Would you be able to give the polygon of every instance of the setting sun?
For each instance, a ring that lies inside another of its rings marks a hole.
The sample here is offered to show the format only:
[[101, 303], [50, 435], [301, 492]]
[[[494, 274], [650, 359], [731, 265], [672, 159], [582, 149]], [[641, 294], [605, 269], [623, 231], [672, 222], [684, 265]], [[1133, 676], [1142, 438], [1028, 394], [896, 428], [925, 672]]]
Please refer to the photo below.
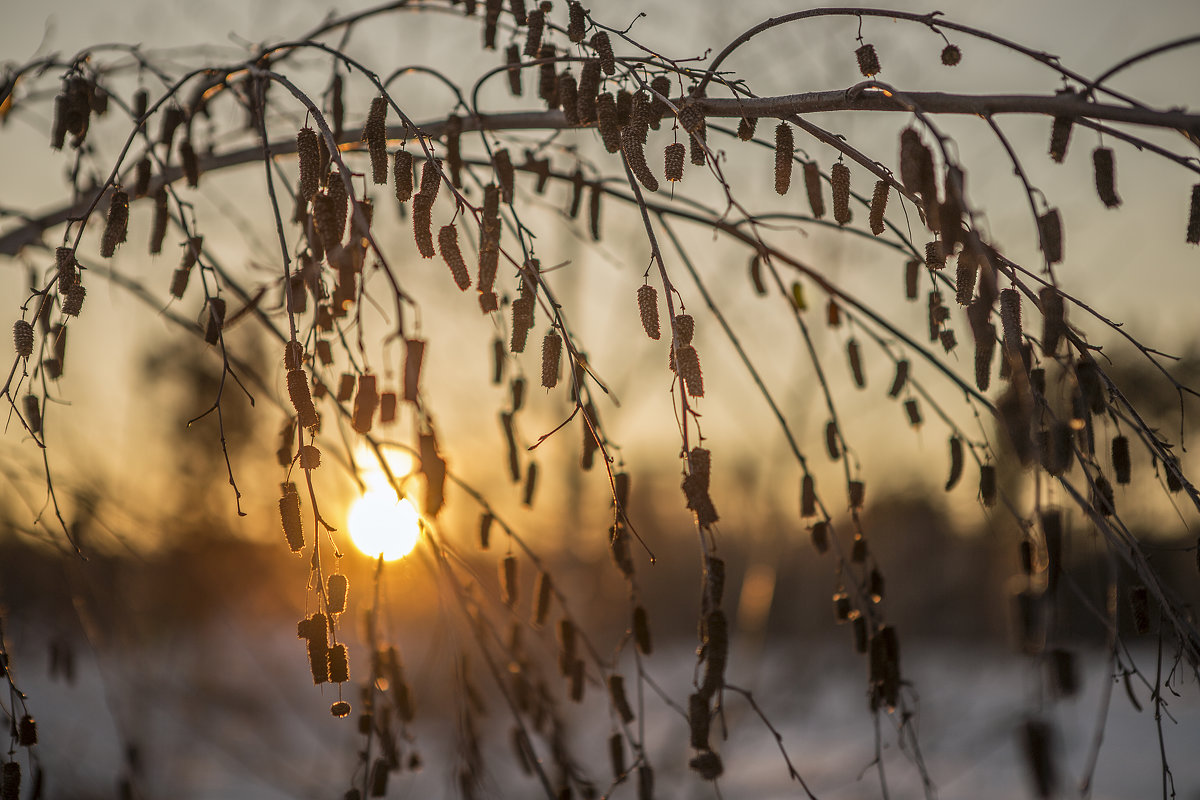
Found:
[[405, 498], [397, 502], [394, 493], [389, 489], [379, 490], [370, 490], [353, 504], [348, 515], [348, 528], [353, 543], [364, 553], [373, 557], [381, 556], [386, 561], [398, 560], [411, 552], [420, 537], [419, 515], [411, 503]]
[[[408, 499], [397, 499], [397, 495], [372, 451], [364, 445], [360, 445], [355, 456], [366, 491], [351, 506], [347, 520], [350, 537], [356, 547], [367, 555], [391, 561], [403, 558], [416, 546], [420, 535], [420, 514]], [[403, 476], [412, 470], [412, 458], [398, 449], [384, 447], [382, 454], [394, 476]]]

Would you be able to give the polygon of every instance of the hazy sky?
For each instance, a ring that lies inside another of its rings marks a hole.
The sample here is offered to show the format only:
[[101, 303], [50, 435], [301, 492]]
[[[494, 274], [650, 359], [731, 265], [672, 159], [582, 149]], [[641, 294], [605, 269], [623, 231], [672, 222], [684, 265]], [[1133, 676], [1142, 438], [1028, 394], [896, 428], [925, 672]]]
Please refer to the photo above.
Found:
[[[1097, 206], [1087, 153], [1095, 140], [1077, 132], [1075, 157], [1059, 168], [1044, 157], [1047, 121], [1005, 121], [1017, 147], [1033, 156], [1027, 164], [1032, 178], [1068, 218], [1068, 261], [1060, 271], [1065, 287], [1132, 326], [1154, 346], [1179, 353], [1191, 340], [1178, 334], [1200, 292], [1200, 254], [1181, 243], [1187, 191], [1194, 179], [1154, 158], [1118, 147], [1118, 177], [1126, 208], [1110, 215]], [[245, 43], [284, 39], [312, 27], [328, 11], [326, 3], [177, 2], [145, 1], [114, 3], [54, 2], [12, 4], [0, 29], [0, 59], [17, 63], [46, 52], [70, 53], [99, 42], [139, 43], [163, 56], [193, 63], [193, 46], [208, 45], [237, 59]], [[1067, 66], [1092, 75], [1144, 47], [1200, 31], [1200, 3], [1179, 0], [1138, 4], [1024, 1], [939, 4], [949, 17], [1057, 54]], [[955, 37], [964, 49], [964, 65], [955, 72], [936, 63], [941, 40], [927, 31], [870, 18], [862, 25], [865, 38], [878, 44], [887, 79], [905, 88], [977, 92], [1009, 90], [1044, 93], [1060, 85], [1050, 71], [981, 43]], [[853, 22], [842, 18], [774, 31], [728, 63], [761, 94], [839, 88], [860, 80], [853, 66]], [[638, 40], [672, 55], [689, 56], [718, 49], [742, 28], [799, 6], [775, 2], [689, 4], [687, 19], [678, 19], [677, 3], [620, 1], [593, 4], [606, 23], [632, 22], [638, 8], [649, 12], [632, 30]], [[42, 206], [60, 195], [46, 176], [59, 177], [62, 168], [29, 123], [46, 123], [33, 114], [0, 130], [0, 176], [0, 206]], [[454, 58], [455, 46], [412, 34], [423, 18], [408, 13], [357, 32], [354, 47], [381, 70], [402, 63], [429, 62], [471, 68], [472, 60]], [[973, 171], [968, 192], [985, 201], [989, 229], [1008, 252], [1026, 258], [1034, 245], [1023, 195], [1007, 169]], [[1191, 47], [1129, 72], [1114, 84], [1153, 105], [1200, 105], [1200, 86], [1193, 79], [1200, 49]], [[120, 371], [110, 367], [101, 345], [125, 323], [117, 322], [102, 335], [73, 337], [75, 368], [90, 379], [76, 388], [76, 405], [101, 394], [120, 406], [130, 392]], [[865, 297], [894, 297], [895, 286], [874, 280], [839, 236], [796, 240], [839, 281], [860, 282]], [[623, 431], [635, 444], [672, 423], [666, 395], [643, 407], [635, 387], [621, 381], [624, 362], [615, 356], [601, 365], [623, 391], [632, 422]], [[897, 117], [861, 116], [819, 120], [892, 161]], [[976, 119], [946, 121], [967, 164], [996, 165], [994, 145]], [[122, 458], [138, 457], [144, 419], [126, 408], [101, 432], [89, 423], [90, 436], [119, 435]], [[13, 298], [0, 313], [6, 329], [18, 312], [14, 298], [26, 289], [25, 268], [0, 262], [0, 297]], [[91, 297], [108, 296], [121, 315], [144, 314], [144, 332], [164, 330], [145, 309], [99, 286]], [[603, 337], [613, 311], [575, 321], [589, 337]], [[747, 333], [750, 342], [770, 351], [782, 332], [765, 324]], [[1144, 221], [1173, 218], [1174, 237], [1144, 237]], [[727, 416], [736, 423], [741, 401], [707, 400], [713, 417]], [[785, 399], [808, 397], [787, 378], [786, 365], [776, 373]], [[728, 301], [742, 322], [756, 320], [754, 306], [733, 296]], [[867, 414], [880, 398], [849, 397], [850, 410]], [[457, 393], [479, 376], [450, 374], [444, 376]], [[605, 249], [610, 265], [619, 265], [625, 254], [610, 242]], [[231, 199], [245, 185], [260, 192], [259, 173], [229, 190]], [[114, 346], [135, 359], [139, 343], [118, 339]], [[461, 24], [462, 42], [473, 46], [478, 32]], [[1154, 140], [1182, 151], [1179, 137], [1155, 136]], [[926, 4], [897, 3], [902, 10], [926, 12]], [[637, 281], [630, 263], [623, 264], [622, 280]], [[814, 424], [804, 404], [796, 413], [804, 424]], [[267, 249], [252, 249], [251, 259], [271, 259]], [[123, 263], [135, 269], [144, 264], [130, 254]], [[339, 4], [338, 14], [368, 6]], [[414, 104], [442, 95], [417, 93]], [[766, 186], [766, 166], [760, 175], [746, 176]], [[830, 161], [828, 150], [813, 149], [818, 158]], [[940, 434], [925, 444], [941, 450]], [[739, 287], [744, 262], [738, 254]], [[470, 330], [489, 337], [487, 327]]]

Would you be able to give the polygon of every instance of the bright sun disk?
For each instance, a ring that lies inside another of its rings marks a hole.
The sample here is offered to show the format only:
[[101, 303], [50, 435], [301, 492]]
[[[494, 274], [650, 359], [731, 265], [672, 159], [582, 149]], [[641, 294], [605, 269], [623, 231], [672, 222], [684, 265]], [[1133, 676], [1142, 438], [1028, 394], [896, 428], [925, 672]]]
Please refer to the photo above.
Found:
[[372, 557], [382, 557], [384, 561], [398, 560], [411, 552], [419, 540], [420, 532], [418, 512], [408, 499], [396, 500], [395, 493], [390, 489], [370, 489], [353, 504], [348, 515], [348, 527], [351, 540], [363, 553]]

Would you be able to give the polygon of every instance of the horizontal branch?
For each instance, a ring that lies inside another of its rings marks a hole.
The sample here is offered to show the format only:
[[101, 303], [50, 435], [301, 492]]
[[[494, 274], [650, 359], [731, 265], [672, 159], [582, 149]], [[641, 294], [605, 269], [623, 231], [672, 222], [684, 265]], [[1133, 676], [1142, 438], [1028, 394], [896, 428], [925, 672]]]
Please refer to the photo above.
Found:
[[[1171, 109], [1167, 111], [1090, 102], [1068, 95], [976, 95], [935, 92], [905, 92], [905, 99], [929, 114], [966, 114], [984, 117], [999, 114], [1032, 114], [1101, 120], [1172, 129], [1200, 137], [1200, 115]], [[707, 116], [716, 118], [771, 117], [837, 111], [910, 111], [902, 102], [867, 83], [846, 89], [747, 99], [704, 98], [697, 101]], [[486, 114], [462, 120], [462, 131], [557, 130], [571, 128], [560, 110]], [[0, 237], [0, 255], [13, 256], [24, 247], [36, 243], [43, 231], [79, 217], [93, 204], [89, 198], [30, 219]], [[257, 145], [201, 158], [201, 170], [207, 172], [261, 160], [261, 146]], [[297, 151], [294, 135], [270, 144], [274, 155], [287, 155]], [[438, 137], [444, 132], [445, 119], [419, 124], [418, 128], [425, 136]], [[343, 150], [360, 148], [361, 128], [345, 130]], [[413, 133], [401, 126], [389, 127], [390, 139], [409, 138]], [[184, 175], [177, 165], [166, 172], [165, 182], [172, 183]], [[152, 185], [150, 195], [163, 182], [161, 177]], [[677, 105], [686, 102], [682, 97], [671, 101]]]

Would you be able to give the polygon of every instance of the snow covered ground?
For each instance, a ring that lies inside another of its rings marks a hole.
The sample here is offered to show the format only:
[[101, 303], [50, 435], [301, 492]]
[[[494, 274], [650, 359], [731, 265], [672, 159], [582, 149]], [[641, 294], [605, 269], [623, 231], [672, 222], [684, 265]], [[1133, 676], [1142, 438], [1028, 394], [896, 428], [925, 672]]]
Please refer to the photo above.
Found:
[[[125, 742], [136, 743], [140, 757], [139, 791], [144, 797], [274, 799], [339, 797], [349, 787], [361, 741], [354, 722], [332, 719], [327, 710], [337, 691], [312, 687], [301, 644], [284, 629], [227, 624], [162, 640], [153, 649], [108, 645], [100, 658], [85, 649], [78, 650], [75, 682], [51, 681], [42, 658], [49, 644], [14, 619], [8, 630], [21, 685], [38, 720], [41, 742], [37, 749], [47, 776], [47, 797], [112, 797], [126, 768]], [[1033, 662], [1000, 649], [972, 650], [956, 644], [910, 642], [902, 654], [904, 671], [920, 698], [917, 726], [924, 760], [941, 800], [1032, 797], [1015, 734], [1023, 718], [1038, 702], [1040, 682]], [[839, 645], [775, 646], [755, 655], [738, 651], [735, 643], [728, 680], [752, 691], [782, 735], [783, 745], [815, 795], [830, 800], [881, 797], [879, 777], [874, 766], [874, 724], [865, 700], [865, 662]], [[419, 704], [414, 734], [425, 768], [392, 776], [388, 797], [454, 798], [455, 718], [437, 677], [447, 674], [435, 648], [414, 642], [405, 647]], [[1159, 796], [1161, 775], [1158, 735], [1148, 690], [1134, 686], [1144, 710], [1136, 711], [1119, 682], [1113, 693], [1091, 796], [1098, 800]], [[772, 735], [739, 696], [726, 693], [728, 738], [716, 745], [726, 764], [720, 795], [730, 799], [804, 796], [788, 774]], [[1077, 697], [1045, 706], [1056, 727], [1063, 796], [1074, 797], [1095, 727], [1107, 670], [1099, 651], [1084, 651], [1082, 690]], [[655, 763], [659, 798], [717, 797], [716, 791], [689, 772], [687, 722], [647, 692], [645, 735]], [[1165, 749], [1179, 799], [1200, 799], [1200, 692], [1193, 681], [1183, 680], [1179, 697], [1168, 694], [1170, 720], [1163, 718]], [[481, 674], [477, 681], [490, 701], [490, 715], [481, 723], [488, 776], [481, 797], [539, 797], [539, 785], [518, 771], [509, 745], [507, 712]], [[573, 742], [602, 791], [610, 782], [605, 741], [613, 728], [597, 687], [590, 687], [588, 700], [568, 723]], [[647, 661], [651, 676], [678, 702], [686, 700], [695, 660], [689, 645], [664, 646]], [[893, 720], [882, 719], [883, 762], [892, 798], [922, 797], [920, 774], [898, 744]], [[1156, 652], [1149, 648], [1135, 652], [1138, 666], [1153, 678]], [[614, 797], [637, 796], [631, 781], [617, 787]]]

